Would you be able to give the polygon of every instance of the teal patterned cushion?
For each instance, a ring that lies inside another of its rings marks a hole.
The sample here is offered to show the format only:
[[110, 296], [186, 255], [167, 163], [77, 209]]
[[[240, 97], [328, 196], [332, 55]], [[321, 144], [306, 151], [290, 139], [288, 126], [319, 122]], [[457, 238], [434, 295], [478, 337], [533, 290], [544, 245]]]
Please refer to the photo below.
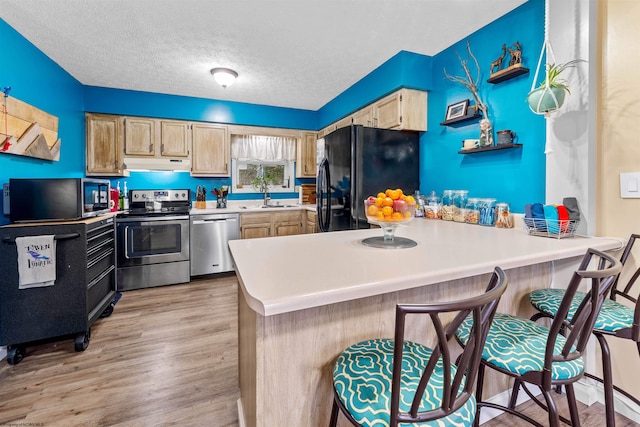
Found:
[[[615, 332], [619, 330], [633, 327], [634, 310], [608, 298], [604, 302], [595, 324], [595, 329], [611, 332]], [[540, 289], [529, 293], [529, 299], [532, 305], [538, 310], [543, 313], [551, 316], [555, 316], [565, 294], [565, 290], [561, 289]], [[568, 320], [572, 319], [580, 304], [586, 295], [584, 292], [577, 292], [572, 301], [568, 315]]]
[[[547, 337], [549, 332], [548, 328], [529, 320], [501, 313], [496, 313], [489, 332], [482, 356], [483, 360], [499, 368], [518, 375], [522, 375], [530, 371], [542, 371], [544, 364], [544, 359]], [[557, 362], [552, 364], [552, 380], [558, 380], [572, 378], [581, 374], [584, 368], [582, 357], [569, 362]], [[464, 346], [469, 338], [469, 332], [472, 325], [472, 319], [468, 317], [457, 330], [456, 335]], [[564, 337], [559, 334], [555, 346], [555, 353], [560, 354], [566, 341]]]
[[[378, 427], [389, 426], [394, 341], [390, 339], [375, 339], [358, 343], [349, 347], [340, 354], [334, 366], [333, 377], [334, 388], [343, 405], [357, 422], [366, 427]], [[408, 412], [420, 378], [432, 352], [431, 348], [409, 341], [404, 341], [403, 366], [401, 384], [400, 411]], [[427, 427], [444, 426], [469, 426], [473, 424], [476, 410], [476, 401], [472, 395], [468, 402], [456, 412], [448, 417], [428, 422], [410, 424], [402, 423], [401, 426]], [[443, 380], [441, 359], [426, 388], [420, 411], [438, 408], [441, 403], [441, 387]], [[455, 366], [452, 366], [452, 376], [455, 375]]]

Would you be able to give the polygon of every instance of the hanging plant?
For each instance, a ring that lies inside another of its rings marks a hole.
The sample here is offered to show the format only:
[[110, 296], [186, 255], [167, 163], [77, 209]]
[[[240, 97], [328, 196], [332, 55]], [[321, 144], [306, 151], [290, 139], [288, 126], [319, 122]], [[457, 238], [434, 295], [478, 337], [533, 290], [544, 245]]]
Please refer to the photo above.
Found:
[[545, 77], [538, 87], [530, 91], [526, 99], [530, 108], [534, 113], [547, 115], [561, 108], [564, 103], [566, 95], [571, 93], [567, 81], [560, 76], [566, 69], [574, 67], [580, 62], [584, 60], [576, 59], [565, 63], [559, 64], [546, 64], [545, 68], [546, 70]]
[[[557, 64], [549, 38], [549, 0], [545, 0], [544, 42], [542, 47], [531, 88], [526, 100], [529, 104], [531, 111], [537, 114], [543, 114], [548, 118], [552, 112], [557, 111], [564, 103], [565, 97], [570, 91], [566, 80], [563, 79], [559, 76], [568, 68], [575, 67], [578, 62], [584, 62], [583, 60], [577, 59], [572, 60], [565, 63]], [[538, 87], [535, 86], [538, 78], [544, 56], [549, 61], [545, 65], [545, 74], [544, 79]], [[548, 153], [551, 151], [548, 145], [544, 152]]]

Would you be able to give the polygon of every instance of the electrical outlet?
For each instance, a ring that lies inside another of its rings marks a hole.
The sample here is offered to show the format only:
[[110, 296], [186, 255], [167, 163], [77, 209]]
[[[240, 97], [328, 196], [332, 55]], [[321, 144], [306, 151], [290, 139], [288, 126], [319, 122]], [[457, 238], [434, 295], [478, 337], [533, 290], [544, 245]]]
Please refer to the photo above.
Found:
[[7, 183], [3, 184], [3, 214], [8, 216], [10, 213], [10, 192], [9, 185], [10, 184]]

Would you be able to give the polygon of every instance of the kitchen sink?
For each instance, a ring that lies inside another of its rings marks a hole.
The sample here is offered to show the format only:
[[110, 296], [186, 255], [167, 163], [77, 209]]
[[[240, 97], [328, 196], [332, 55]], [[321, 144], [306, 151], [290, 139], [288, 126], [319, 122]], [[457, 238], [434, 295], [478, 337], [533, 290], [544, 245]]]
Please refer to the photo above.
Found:
[[278, 208], [285, 208], [298, 207], [297, 205], [285, 204], [283, 205], [250, 205], [240, 206], [240, 209], [253, 210], [261, 209]]

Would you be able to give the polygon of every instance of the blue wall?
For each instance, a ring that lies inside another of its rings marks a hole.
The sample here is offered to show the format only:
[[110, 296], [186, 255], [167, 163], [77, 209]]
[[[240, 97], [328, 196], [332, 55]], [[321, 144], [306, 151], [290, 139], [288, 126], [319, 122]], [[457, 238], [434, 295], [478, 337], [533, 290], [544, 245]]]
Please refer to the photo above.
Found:
[[[84, 111], [93, 112], [312, 130], [317, 130], [402, 87], [428, 90], [428, 131], [421, 135], [421, 192], [426, 193], [435, 189], [439, 194], [445, 189], [469, 189], [471, 196], [494, 197], [510, 203], [514, 211], [522, 212], [524, 203], [544, 200], [544, 119], [529, 112], [523, 100], [530, 87], [543, 36], [543, 0], [530, 0], [522, 6], [433, 57], [401, 51], [317, 111], [312, 111], [86, 86], [82, 85], [0, 19], [0, 38], [6, 58], [20, 58], [0, 68], [0, 87], [12, 86], [11, 95], [58, 117], [62, 141], [60, 162], [48, 162], [21, 156], [0, 155], [0, 183], [8, 182], [9, 177], [60, 177], [83, 176], [85, 158]], [[453, 75], [462, 72], [454, 52], [464, 55], [468, 38], [483, 70], [481, 91], [489, 107], [494, 130], [511, 129], [517, 132], [524, 148], [469, 155], [457, 155], [461, 139], [478, 137], [478, 123], [455, 128], [439, 126], [448, 105], [471, 97], [464, 88], [445, 79], [442, 70], [444, 66]], [[230, 178], [191, 178], [188, 173], [156, 172], [146, 173], [132, 172], [130, 177], [112, 181], [127, 181], [129, 188], [145, 188], [164, 187], [195, 189], [195, 185], [203, 185], [208, 189], [230, 184]], [[532, 69], [531, 73], [497, 85], [485, 84], [490, 63], [499, 55], [502, 43], [511, 44], [517, 40], [523, 45], [524, 65]], [[274, 197], [296, 197], [291, 192]], [[313, 182], [313, 180], [296, 180], [296, 184]], [[7, 223], [6, 218], [0, 218], [0, 223]], [[244, 195], [230, 197], [252, 197]]]
[[422, 90], [432, 90], [432, 57], [421, 55], [405, 51], [401, 51], [357, 82], [324, 106], [318, 112], [318, 130], [354, 112], [372, 102], [400, 88], [405, 87]]
[[[433, 57], [433, 90], [429, 93], [428, 108], [428, 131], [421, 137], [421, 192], [427, 193], [434, 189], [440, 195], [444, 189], [468, 189], [470, 197], [491, 197], [510, 203], [512, 211], [523, 213], [525, 203], [544, 201], [545, 192], [545, 121], [543, 117], [533, 114], [524, 100], [530, 89], [543, 40], [544, 4], [543, 0], [529, 0], [525, 4], [474, 33]], [[466, 88], [445, 78], [443, 68], [451, 75], [464, 75], [456, 51], [463, 59], [467, 58], [466, 44], [468, 39], [482, 71], [479, 87], [480, 96], [488, 106], [490, 119], [495, 131], [509, 129], [517, 133], [520, 143], [524, 144], [521, 149], [502, 150], [472, 154], [458, 154], [463, 139], [479, 137], [479, 121], [467, 122], [457, 127], [439, 126], [444, 120], [447, 106], [465, 99], [473, 99]], [[502, 52], [501, 47], [504, 42], [509, 46], [517, 41], [521, 43], [523, 55], [523, 66], [530, 69], [529, 73], [498, 84], [487, 84], [491, 64]]]
[[[11, 87], [9, 95], [59, 118], [58, 136], [61, 140], [60, 161], [56, 162], [41, 160], [24, 156], [0, 154], [0, 184], [8, 182], [8, 178], [57, 176], [62, 177], [84, 177], [85, 146], [83, 100], [82, 96], [83, 86], [0, 18], [0, 46], [5, 60], [0, 68], [0, 88]], [[4, 111], [0, 105], [0, 112]]]

